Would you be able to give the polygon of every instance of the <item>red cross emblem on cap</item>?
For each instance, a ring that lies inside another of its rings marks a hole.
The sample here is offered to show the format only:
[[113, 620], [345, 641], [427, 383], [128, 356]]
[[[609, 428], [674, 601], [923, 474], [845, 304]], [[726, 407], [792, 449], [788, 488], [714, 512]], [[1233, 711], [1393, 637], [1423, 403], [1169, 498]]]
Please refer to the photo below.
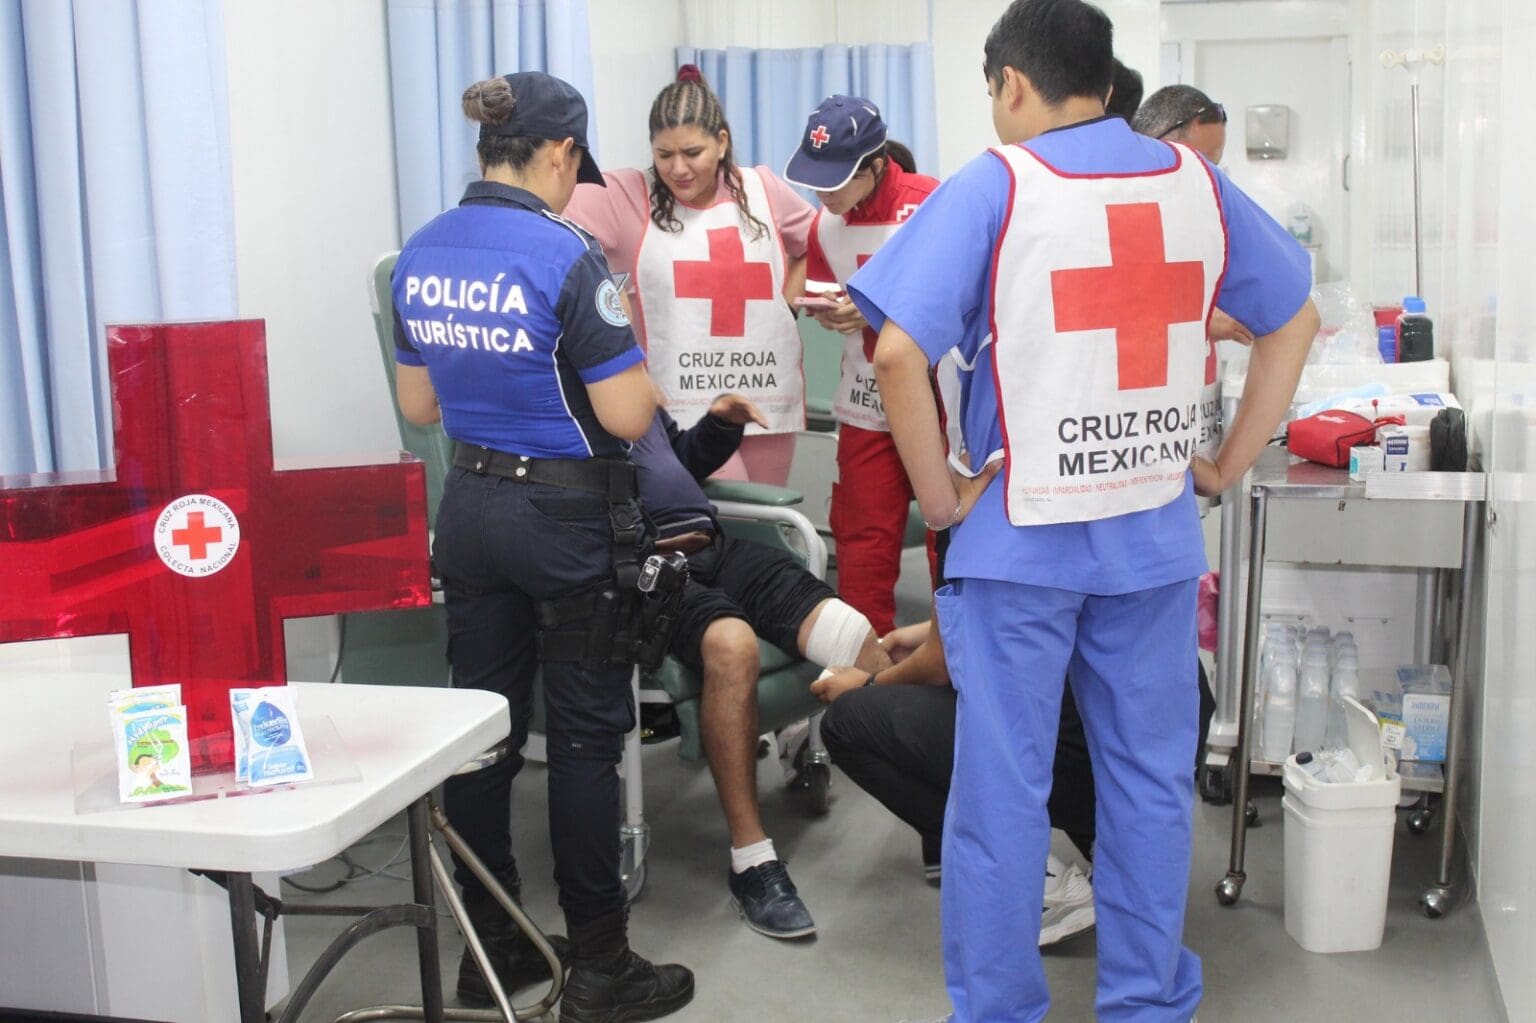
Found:
[[830, 140], [830, 135], [825, 126], [826, 125], [819, 125], [810, 133], [809, 138], [814, 148], [819, 150], [826, 142]]

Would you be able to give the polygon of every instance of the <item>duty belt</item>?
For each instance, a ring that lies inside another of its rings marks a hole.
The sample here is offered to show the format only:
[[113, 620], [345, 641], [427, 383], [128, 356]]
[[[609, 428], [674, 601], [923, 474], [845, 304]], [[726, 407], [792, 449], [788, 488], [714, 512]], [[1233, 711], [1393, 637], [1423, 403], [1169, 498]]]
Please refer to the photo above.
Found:
[[485, 475], [492, 475], [521, 482], [546, 484], [601, 495], [612, 503], [627, 501], [636, 496], [636, 471], [632, 462], [616, 459], [537, 459], [455, 441], [453, 462], [454, 466]]
[[638, 578], [639, 544], [642, 538], [644, 525], [636, 501], [636, 470], [632, 461], [616, 459], [537, 459], [455, 441], [453, 465], [483, 475], [491, 475], [519, 482], [544, 484], [595, 494], [604, 498], [607, 504], [613, 541], [612, 558], [616, 582], [621, 590], [632, 590]]

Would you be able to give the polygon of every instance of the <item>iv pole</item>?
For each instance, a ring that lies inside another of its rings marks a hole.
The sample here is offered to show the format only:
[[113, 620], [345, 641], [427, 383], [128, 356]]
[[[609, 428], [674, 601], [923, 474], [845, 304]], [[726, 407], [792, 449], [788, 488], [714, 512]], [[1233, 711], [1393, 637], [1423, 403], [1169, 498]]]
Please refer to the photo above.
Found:
[[1408, 72], [1410, 79], [1411, 105], [1413, 206], [1413, 229], [1415, 280], [1415, 294], [1423, 296], [1422, 192], [1420, 160], [1421, 150], [1420, 96], [1419, 68], [1424, 64], [1442, 65], [1445, 55], [1444, 45], [1438, 45], [1431, 50], [1410, 49], [1400, 52], [1384, 51], [1379, 59], [1384, 68], [1402, 67]]

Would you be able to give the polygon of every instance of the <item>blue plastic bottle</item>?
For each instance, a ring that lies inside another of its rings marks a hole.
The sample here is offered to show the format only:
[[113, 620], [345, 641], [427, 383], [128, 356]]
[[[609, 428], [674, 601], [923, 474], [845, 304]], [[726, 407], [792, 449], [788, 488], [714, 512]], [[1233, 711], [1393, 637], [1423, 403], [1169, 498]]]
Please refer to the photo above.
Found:
[[1393, 363], [1397, 361], [1397, 334], [1396, 325], [1387, 324], [1378, 327], [1378, 349], [1383, 363]]

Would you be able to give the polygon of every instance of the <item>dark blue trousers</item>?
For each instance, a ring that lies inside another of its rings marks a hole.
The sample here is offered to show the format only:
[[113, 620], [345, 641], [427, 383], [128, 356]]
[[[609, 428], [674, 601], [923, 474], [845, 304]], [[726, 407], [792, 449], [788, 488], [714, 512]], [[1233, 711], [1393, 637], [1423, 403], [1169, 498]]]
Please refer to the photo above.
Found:
[[[436, 522], [433, 560], [443, 580], [454, 686], [499, 692], [508, 699], [512, 718], [511, 743], [518, 750], [527, 737], [537, 660], [535, 603], [588, 590], [612, 579], [612, 542], [606, 501], [602, 496], [540, 484], [524, 483], [456, 468], [450, 472]], [[543, 665], [543, 688], [547, 722], [549, 821], [559, 899], [571, 928], [624, 910], [625, 902], [619, 871], [619, 780], [616, 772], [624, 736], [635, 723], [628, 666], [590, 668], [573, 662]], [[514, 888], [519, 880], [512, 848], [511, 787], [524, 759], [516, 752], [499, 765], [446, 782], [444, 802], [449, 820], [493, 872]], [[482, 890], [479, 882], [458, 862], [455, 877], [471, 898]]]

